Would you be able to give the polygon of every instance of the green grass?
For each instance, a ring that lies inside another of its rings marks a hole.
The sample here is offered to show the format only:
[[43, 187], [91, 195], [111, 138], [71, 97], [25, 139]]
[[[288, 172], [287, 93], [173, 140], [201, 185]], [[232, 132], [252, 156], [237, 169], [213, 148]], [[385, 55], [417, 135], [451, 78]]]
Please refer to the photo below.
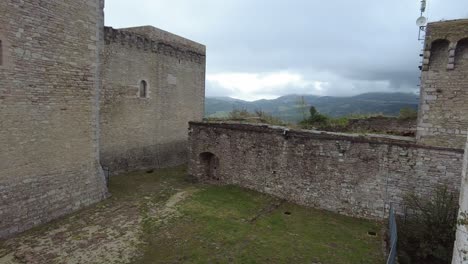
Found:
[[136, 264], [155, 263], [332, 263], [383, 263], [380, 235], [374, 237], [366, 235], [370, 230], [379, 234], [382, 227], [380, 223], [352, 218], [291, 204], [271, 196], [233, 186], [211, 186], [193, 182], [187, 177], [186, 168], [182, 167], [139, 172], [110, 177], [110, 190], [112, 197], [95, 205], [28, 231], [16, 238], [0, 243], [0, 262], [11, 253], [21, 259], [26, 256], [41, 259], [41, 263], [86, 263], [80, 260], [92, 260], [96, 263], [123, 263], [126, 256]]
[[[111, 187], [117, 191], [123, 185], [132, 189], [142, 181], [145, 189], [163, 182], [176, 185], [180, 188], [187, 187], [199, 190], [178, 205], [179, 216], [162, 225], [152, 224], [150, 220], [143, 222], [144, 255], [134, 263], [323, 263], [384, 263], [382, 253], [380, 232], [382, 227], [380, 223], [338, 215], [324, 211], [308, 208], [281, 201], [273, 197], [233, 186], [207, 186], [199, 184], [195, 185], [183, 181], [184, 169], [180, 167], [174, 171], [166, 170], [154, 172], [159, 176], [134, 175], [133, 180], [121, 178], [113, 178], [114, 183]], [[368, 236], [367, 231], [377, 232], [377, 237]], [[290, 216], [284, 213], [291, 212]]]

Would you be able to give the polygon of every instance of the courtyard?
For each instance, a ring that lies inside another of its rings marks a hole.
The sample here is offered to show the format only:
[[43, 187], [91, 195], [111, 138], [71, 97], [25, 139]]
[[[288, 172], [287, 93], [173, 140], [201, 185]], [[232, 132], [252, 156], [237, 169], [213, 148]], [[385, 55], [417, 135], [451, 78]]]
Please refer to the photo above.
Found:
[[36, 263], [214, 263], [384, 263], [382, 231], [384, 227], [382, 223], [348, 217], [296, 205], [267, 195], [233, 186], [212, 186], [190, 181], [184, 167], [139, 172], [111, 177], [109, 187], [112, 197], [91, 207], [21, 234], [13, 238], [0, 242], [0, 264]]

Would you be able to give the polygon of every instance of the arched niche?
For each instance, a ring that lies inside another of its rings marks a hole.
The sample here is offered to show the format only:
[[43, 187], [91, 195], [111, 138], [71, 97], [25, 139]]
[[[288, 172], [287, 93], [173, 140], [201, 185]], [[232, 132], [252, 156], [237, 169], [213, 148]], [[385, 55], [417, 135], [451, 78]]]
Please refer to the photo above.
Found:
[[431, 43], [430, 50], [430, 55], [431, 53], [429, 67], [434, 68], [436, 68], [445, 69], [447, 65], [448, 61], [448, 52], [450, 43], [448, 40], [444, 39], [437, 39]]
[[455, 65], [456, 67], [461, 66], [468, 65], [468, 38], [463, 38], [457, 42], [457, 44], [455, 52]]

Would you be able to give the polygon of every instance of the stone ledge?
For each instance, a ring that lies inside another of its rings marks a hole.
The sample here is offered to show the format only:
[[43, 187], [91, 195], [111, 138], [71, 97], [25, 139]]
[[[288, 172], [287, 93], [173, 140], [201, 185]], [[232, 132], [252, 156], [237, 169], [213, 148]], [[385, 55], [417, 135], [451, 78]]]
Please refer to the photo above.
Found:
[[189, 121], [190, 129], [195, 126], [219, 128], [225, 129], [238, 130], [260, 133], [269, 133], [282, 135], [286, 137], [296, 137], [303, 138], [307, 137], [312, 139], [333, 140], [342, 140], [359, 143], [384, 144], [396, 145], [403, 147], [412, 147], [426, 149], [455, 152], [463, 154], [465, 150], [461, 149], [440, 147], [418, 144], [415, 138], [409, 137], [396, 136], [376, 134], [353, 134], [321, 131], [313, 130], [291, 129], [286, 127], [276, 126], [271, 126], [267, 124], [249, 124], [234, 122], [192, 122], [194, 121], [190, 122]]

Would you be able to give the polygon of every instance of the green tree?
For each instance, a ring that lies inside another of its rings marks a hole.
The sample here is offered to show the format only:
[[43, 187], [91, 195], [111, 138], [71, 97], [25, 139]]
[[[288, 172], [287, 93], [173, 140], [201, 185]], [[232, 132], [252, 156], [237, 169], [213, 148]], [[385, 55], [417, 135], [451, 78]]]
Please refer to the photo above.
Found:
[[322, 127], [328, 124], [328, 123], [330, 119], [325, 115], [319, 113], [314, 106], [310, 106], [309, 111], [310, 116], [299, 123], [300, 127], [308, 129], [314, 127]]
[[310, 123], [313, 124], [317, 124], [322, 125], [326, 124], [329, 118], [328, 117], [324, 115], [319, 113], [314, 106], [311, 106], [309, 110], [310, 115], [309, 120]]

